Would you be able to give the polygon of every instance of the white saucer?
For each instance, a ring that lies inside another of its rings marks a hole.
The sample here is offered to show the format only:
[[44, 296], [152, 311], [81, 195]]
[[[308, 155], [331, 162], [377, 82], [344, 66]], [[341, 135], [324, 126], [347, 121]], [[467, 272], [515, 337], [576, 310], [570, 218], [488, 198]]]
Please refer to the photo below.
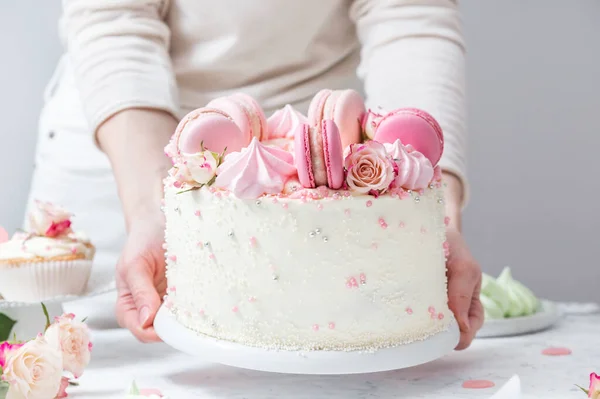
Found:
[[453, 351], [459, 340], [459, 331], [456, 323], [452, 323], [448, 331], [437, 334], [426, 340], [412, 343], [393, 348], [379, 350], [375, 352], [299, 351], [279, 351], [250, 347], [198, 334], [178, 323], [170, 311], [162, 305], [155, 319], [154, 326], [157, 333], [164, 342], [176, 349], [208, 361], [240, 368], [271, 372], [296, 374], [329, 375], [367, 373], [407, 368], [435, 360]]
[[484, 338], [501, 337], [532, 333], [544, 330], [556, 324], [560, 318], [561, 314], [556, 304], [550, 301], [543, 300], [539, 310], [535, 313], [529, 316], [525, 316], [512, 318], [498, 319], [487, 319], [482, 327], [477, 334], [477, 338]]

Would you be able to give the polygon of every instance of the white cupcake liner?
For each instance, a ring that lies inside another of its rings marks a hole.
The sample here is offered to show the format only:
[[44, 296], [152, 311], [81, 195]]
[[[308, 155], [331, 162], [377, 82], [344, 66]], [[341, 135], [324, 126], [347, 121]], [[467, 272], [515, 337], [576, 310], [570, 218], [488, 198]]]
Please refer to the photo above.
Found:
[[26, 302], [41, 301], [59, 296], [74, 295], [80, 295], [84, 293], [90, 276], [93, 262], [89, 260], [69, 260], [67, 261], [54, 261], [25, 263], [7, 268], [0, 268], [0, 294], [6, 301], [21, 301]]

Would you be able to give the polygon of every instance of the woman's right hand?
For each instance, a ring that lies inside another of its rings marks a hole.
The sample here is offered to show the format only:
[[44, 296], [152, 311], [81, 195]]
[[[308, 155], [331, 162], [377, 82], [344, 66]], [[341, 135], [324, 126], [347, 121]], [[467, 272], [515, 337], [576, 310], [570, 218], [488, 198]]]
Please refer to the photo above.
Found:
[[161, 299], [166, 291], [165, 260], [162, 246], [164, 239], [164, 219], [162, 214], [148, 214], [146, 217], [132, 221], [127, 241], [117, 265], [116, 279], [118, 294], [116, 307], [117, 319], [121, 326], [130, 330], [136, 338], [143, 342], [155, 342], [160, 340], [154, 330], [153, 325], [154, 318], [161, 304]]
[[151, 342], [159, 340], [152, 326], [155, 317], [166, 289], [165, 264], [163, 245], [165, 221], [160, 208], [163, 195], [163, 181], [172, 165], [170, 160], [164, 155], [164, 148], [175, 130], [177, 122], [172, 116], [164, 112], [152, 110], [133, 109], [124, 111], [107, 120], [98, 130], [97, 135], [99, 145], [109, 158], [115, 175], [128, 233], [128, 237], [117, 265], [116, 276], [118, 295], [116, 310], [118, 320], [121, 326], [127, 328], [142, 342]]

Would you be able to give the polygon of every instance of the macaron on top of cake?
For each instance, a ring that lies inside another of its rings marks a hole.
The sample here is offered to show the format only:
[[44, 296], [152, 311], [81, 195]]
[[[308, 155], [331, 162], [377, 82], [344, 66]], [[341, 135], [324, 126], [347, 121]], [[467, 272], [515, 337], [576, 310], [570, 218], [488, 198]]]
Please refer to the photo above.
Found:
[[318, 92], [310, 103], [308, 114], [308, 121], [311, 126], [317, 126], [324, 120], [332, 120], [337, 126], [340, 132], [342, 147], [343, 148], [361, 141], [361, 123], [363, 116], [366, 111], [364, 101], [359, 93], [351, 89], [345, 90], [333, 90], [325, 89]]
[[249, 143], [247, 137], [229, 115], [223, 111], [218, 109], [205, 107], [197, 109], [191, 112], [182, 119], [178, 126], [171, 142], [167, 147], [167, 151], [174, 159], [178, 159], [182, 154], [194, 154], [203, 150], [203, 148], [218, 153], [222, 153], [226, 148], [228, 153], [231, 152], [239, 151]]
[[312, 127], [306, 124], [300, 124], [296, 129], [294, 134], [295, 138], [294, 148], [295, 154], [295, 162], [298, 173], [298, 178], [303, 187], [308, 188], [313, 188], [321, 186], [327, 186], [332, 189], [338, 189], [342, 187], [344, 180], [344, 165], [342, 144], [339, 130], [336, 125], [332, 120], [324, 120], [316, 126]]
[[399, 139], [404, 146], [409, 145], [429, 159], [434, 168], [441, 158], [443, 152], [444, 142], [443, 133], [441, 128], [437, 121], [428, 113], [422, 110], [414, 108], [401, 108], [383, 115], [378, 120], [374, 129], [374, 140], [382, 143], [393, 143]]
[[208, 103], [207, 107], [221, 110], [230, 116], [245, 136], [247, 146], [255, 136], [259, 141], [267, 138], [267, 121], [264, 113], [260, 105], [251, 96], [241, 93], [237, 93], [232, 95], [215, 99]]

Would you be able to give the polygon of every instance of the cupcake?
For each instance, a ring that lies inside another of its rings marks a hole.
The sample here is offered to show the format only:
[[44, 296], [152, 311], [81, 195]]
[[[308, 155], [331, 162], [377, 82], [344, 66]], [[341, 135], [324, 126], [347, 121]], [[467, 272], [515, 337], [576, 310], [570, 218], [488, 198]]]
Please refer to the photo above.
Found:
[[35, 201], [34, 208], [28, 217], [29, 231], [15, 233], [10, 240], [0, 244], [0, 294], [5, 300], [29, 302], [46, 300], [50, 298], [68, 295], [80, 295], [85, 291], [90, 275], [95, 248], [86, 237], [71, 230], [71, 214], [62, 208], [49, 203]]

